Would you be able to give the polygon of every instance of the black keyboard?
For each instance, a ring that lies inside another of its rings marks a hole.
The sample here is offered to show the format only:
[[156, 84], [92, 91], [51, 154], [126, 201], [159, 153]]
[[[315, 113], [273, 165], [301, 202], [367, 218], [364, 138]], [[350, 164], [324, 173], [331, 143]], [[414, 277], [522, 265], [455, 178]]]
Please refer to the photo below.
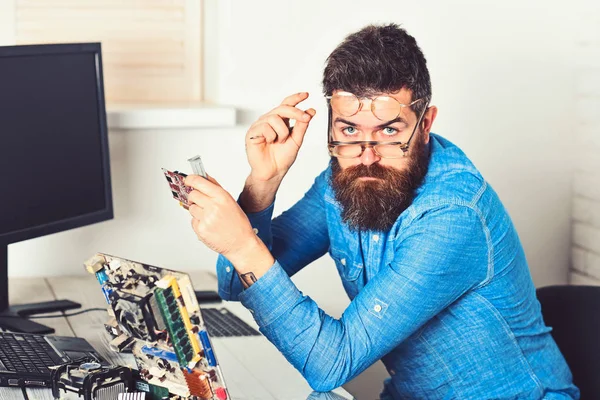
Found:
[[202, 308], [201, 311], [208, 333], [213, 337], [232, 337], [255, 336], [260, 336], [261, 334], [225, 308]]
[[48, 367], [56, 365], [60, 362], [60, 358], [53, 348], [45, 341], [43, 336], [39, 335], [16, 334], [4, 332], [0, 332], [0, 370], [49, 374], [50, 372]]

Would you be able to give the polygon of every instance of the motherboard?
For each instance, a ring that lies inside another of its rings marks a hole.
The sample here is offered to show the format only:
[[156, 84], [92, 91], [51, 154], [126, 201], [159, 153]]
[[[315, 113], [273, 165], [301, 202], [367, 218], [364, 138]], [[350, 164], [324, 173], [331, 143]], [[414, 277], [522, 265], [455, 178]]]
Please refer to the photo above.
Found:
[[95, 275], [109, 307], [110, 320], [105, 325], [114, 338], [110, 347], [117, 351], [130, 350], [135, 358], [140, 378], [156, 393], [162, 391], [164, 399], [190, 398], [201, 400], [227, 400], [229, 395], [196, 299], [191, 280], [187, 274], [104, 254], [100, 252], [85, 262], [86, 270]]

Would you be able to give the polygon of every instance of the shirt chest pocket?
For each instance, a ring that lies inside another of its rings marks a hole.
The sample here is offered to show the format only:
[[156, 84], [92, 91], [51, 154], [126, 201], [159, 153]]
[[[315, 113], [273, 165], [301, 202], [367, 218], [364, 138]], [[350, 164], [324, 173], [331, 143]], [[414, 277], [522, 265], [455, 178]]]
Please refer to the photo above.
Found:
[[336, 265], [337, 270], [342, 278], [348, 281], [355, 281], [359, 277], [363, 270], [364, 266], [361, 258], [357, 258], [351, 255], [346, 252], [333, 248], [330, 249], [330, 254]]

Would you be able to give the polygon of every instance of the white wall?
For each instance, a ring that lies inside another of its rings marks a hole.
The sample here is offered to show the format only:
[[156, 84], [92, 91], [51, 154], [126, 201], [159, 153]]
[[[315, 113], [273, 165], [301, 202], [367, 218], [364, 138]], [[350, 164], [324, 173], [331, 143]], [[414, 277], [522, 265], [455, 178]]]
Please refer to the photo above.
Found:
[[581, 149], [575, 163], [573, 186], [573, 207], [572, 211], [573, 223], [573, 239], [571, 283], [576, 284], [600, 285], [600, 12], [582, 14], [577, 31], [576, 52], [578, 56], [576, 83], [576, 146]]
[[[519, 231], [537, 286], [566, 282], [570, 252], [571, 177], [574, 83], [574, 28], [578, 22], [571, 10], [572, 3], [506, 0], [501, 2], [460, 1], [435, 1], [425, 2], [389, 0], [376, 2], [326, 1], [285, 2], [273, 0], [207, 0], [206, 84], [209, 97], [217, 102], [236, 105], [241, 111], [240, 125], [233, 129], [142, 131], [112, 131], [110, 135], [116, 218], [112, 221], [9, 246], [10, 275], [83, 274], [82, 262], [96, 250], [178, 269], [202, 268], [212, 270], [215, 256], [194, 239], [186, 213], [171, 200], [159, 167], [187, 169], [186, 158], [197, 153], [203, 156], [207, 170], [236, 196], [248, 171], [245, 159], [243, 136], [251, 120], [275, 106], [286, 95], [303, 90], [312, 94], [305, 107], [315, 107], [319, 113], [311, 125], [299, 157], [279, 193], [276, 213], [292, 205], [304, 192], [328, 161], [325, 145], [325, 104], [321, 96], [320, 80], [325, 58], [345, 35], [371, 22], [399, 22], [415, 37], [427, 57], [433, 84], [433, 101], [440, 109], [434, 130], [462, 147], [500, 195]], [[334, 315], [340, 315], [346, 303], [331, 262], [324, 257], [296, 278], [298, 285]], [[381, 367], [373, 369], [371, 383], [349, 385], [374, 399], [383, 375]]]

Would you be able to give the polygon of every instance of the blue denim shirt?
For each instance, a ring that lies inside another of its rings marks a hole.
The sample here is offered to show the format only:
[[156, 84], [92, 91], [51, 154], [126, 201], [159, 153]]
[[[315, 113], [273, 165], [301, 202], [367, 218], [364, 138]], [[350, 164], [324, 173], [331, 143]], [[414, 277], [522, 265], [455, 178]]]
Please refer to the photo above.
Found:
[[[287, 211], [272, 220], [273, 205], [261, 212], [247, 215], [277, 261], [256, 283], [244, 291], [229, 261], [221, 256], [217, 263], [220, 296], [227, 300], [240, 300], [252, 313], [261, 331], [303, 375], [315, 390], [326, 391], [346, 383], [381, 358], [391, 376], [386, 382], [383, 396], [390, 398], [448, 399], [578, 399], [579, 394], [567, 365], [543, 321], [525, 256], [518, 235], [498, 196], [460, 149], [439, 135], [431, 134], [430, 146], [431, 156], [428, 172], [411, 206], [401, 214], [389, 232], [353, 232], [341, 221], [341, 211], [330, 184], [330, 167], [321, 173], [305, 196]], [[327, 252], [333, 259], [351, 302], [340, 319], [331, 318], [310, 298], [302, 294], [289, 277]]]

